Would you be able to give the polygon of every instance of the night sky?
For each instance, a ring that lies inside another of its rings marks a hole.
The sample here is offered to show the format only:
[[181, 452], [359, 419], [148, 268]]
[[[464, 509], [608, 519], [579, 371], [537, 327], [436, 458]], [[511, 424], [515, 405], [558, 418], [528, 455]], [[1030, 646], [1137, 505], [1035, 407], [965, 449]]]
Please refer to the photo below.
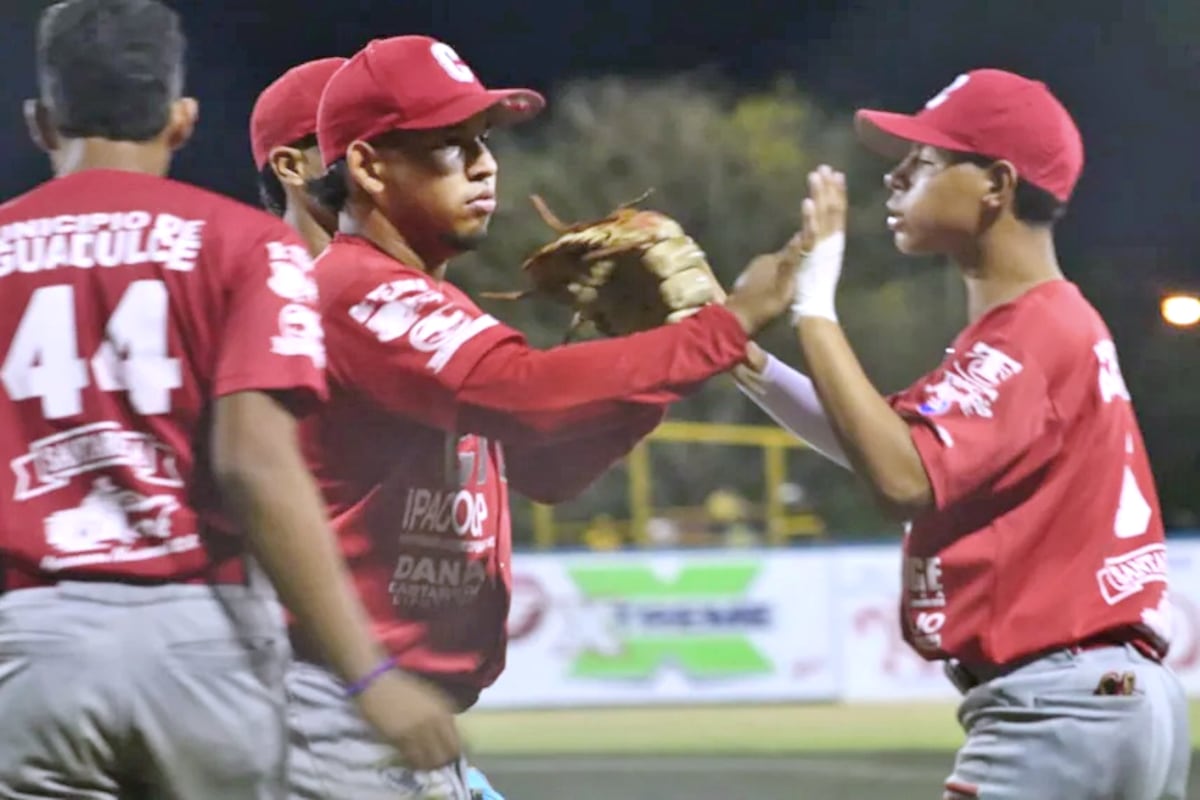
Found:
[[[181, 0], [173, 5], [182, 13], [191, 42], [189, 91], [201, 100], [202, 122], [195, 142], [181, 156], [174, 175], [253, 201], [253, 174], [244, 129], [256, 93], [287, 67], [314, 57], [351, 53], [372, 37], [422, 32], [450, 41], [488, 84], [520, 84], [546, 91], [572, 77], [613, 72], [648, 75], [707, 68], [752, 87], [786, 73], [833, 108], [848, 114], [858, 105], [883, 105], [913, 111], [962, 70], [980, 66], [1004, 67], [1047, 81], [1075, 114], [1084, 135], [1089, 164], [1059, 238], [1068, 257], [1097, 250], [1148, 253], [1137, 265], [1153, 281], [1189, 280], [1200, 245], [1200, 200], [1194, 197], [1200, 159], [1200, 15], [1195, 0], [909, 0], [790, 2], [786, 0], [514, 0], [492, 3], [467, 0]], [[46, 164], [27, 142], [19, 110], [20, 99], [34, 91], [33, 29], [42, 1], [1, 0], [0, 50], [6, 69], [0, 88], [0, 142], [5, 159], [0, 195], [10, 196], [45, 177]]]

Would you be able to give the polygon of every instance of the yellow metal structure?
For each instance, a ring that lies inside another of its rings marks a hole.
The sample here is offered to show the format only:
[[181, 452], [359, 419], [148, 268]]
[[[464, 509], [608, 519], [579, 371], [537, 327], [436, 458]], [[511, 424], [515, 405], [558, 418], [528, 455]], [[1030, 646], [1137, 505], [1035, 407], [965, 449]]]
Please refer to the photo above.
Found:
[[[777, 545], [796, 533], [809, 535], [821, 532], [822, 526], [813, 515], [790, 517], [786, 514], [780, 488], [786, 481], [787, 450], [804, 448], [804, 444], [788, 432], [773, 426], [676, 421], [664, 423], [631, 452], [626, 461], [629, 501], [631, 516], [627, 527], [634, 542], [644, 542], [648, 523], [654, 515], [653, 500], [653, 479], [648, 448], [659, 442], [757, 447], [763, 451], [763, 474], [766, 499], [765, 520], [768, 541]], [[538, 548], [551, 548], [558, 540], [556, 523], [552, 507], [533, 503], [533, 539]]]

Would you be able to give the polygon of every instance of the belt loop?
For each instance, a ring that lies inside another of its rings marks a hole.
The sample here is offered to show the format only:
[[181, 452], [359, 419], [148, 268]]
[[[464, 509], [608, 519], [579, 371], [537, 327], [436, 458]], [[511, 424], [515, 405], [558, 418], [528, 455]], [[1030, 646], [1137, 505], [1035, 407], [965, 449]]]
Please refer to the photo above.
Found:
[[239, 557], [243, 574], [244, 584], [251, 593], [257, 596], [261, 595], [276, 599], [279, 599], [274, 585], [257, 560], [251, 554], [244, 554]]
[[948, 679], [961, 694], [965, 695], [978, 684], [966, 669], [957, 660], [951, 659], [944, 662], [943, 669], [944, 673]]
[[255, 560], [247, 553], [237, 556], [242, 573], [242, 582], [245, 587], [252, 591], [256, 589], [262, 576]]

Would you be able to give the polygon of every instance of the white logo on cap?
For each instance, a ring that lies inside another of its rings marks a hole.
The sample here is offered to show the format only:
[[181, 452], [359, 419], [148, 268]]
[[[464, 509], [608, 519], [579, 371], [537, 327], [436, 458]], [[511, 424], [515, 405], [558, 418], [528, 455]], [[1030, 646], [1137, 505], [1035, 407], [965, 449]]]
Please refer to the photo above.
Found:
[[931, 110], [943, 104], [949, 97], [952, 93], [968, 83], [971, 77], [967, 74], [960, 74], [954, 81], [926, 103], [925, 108]]
[[468, 83], [474, 82], [475, 76], [471, 69], [461, 58], [451, 46], [442, 42], [436, 42], [431, 47], [430, 52], [438, 63], [451, 78], [459, 82]]

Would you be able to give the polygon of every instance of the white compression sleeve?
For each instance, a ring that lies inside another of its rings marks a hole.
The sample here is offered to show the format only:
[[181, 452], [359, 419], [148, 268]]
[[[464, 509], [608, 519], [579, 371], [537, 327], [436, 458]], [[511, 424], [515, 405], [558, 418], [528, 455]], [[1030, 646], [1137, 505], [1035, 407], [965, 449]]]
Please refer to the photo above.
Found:
[[778, 423], [825, 457], [850, 470], [850, 465], [827, 417], [811, 379], [790, 367], [768, 353], [767, 365], [754, 383], [737, 381], [740, 390]]

